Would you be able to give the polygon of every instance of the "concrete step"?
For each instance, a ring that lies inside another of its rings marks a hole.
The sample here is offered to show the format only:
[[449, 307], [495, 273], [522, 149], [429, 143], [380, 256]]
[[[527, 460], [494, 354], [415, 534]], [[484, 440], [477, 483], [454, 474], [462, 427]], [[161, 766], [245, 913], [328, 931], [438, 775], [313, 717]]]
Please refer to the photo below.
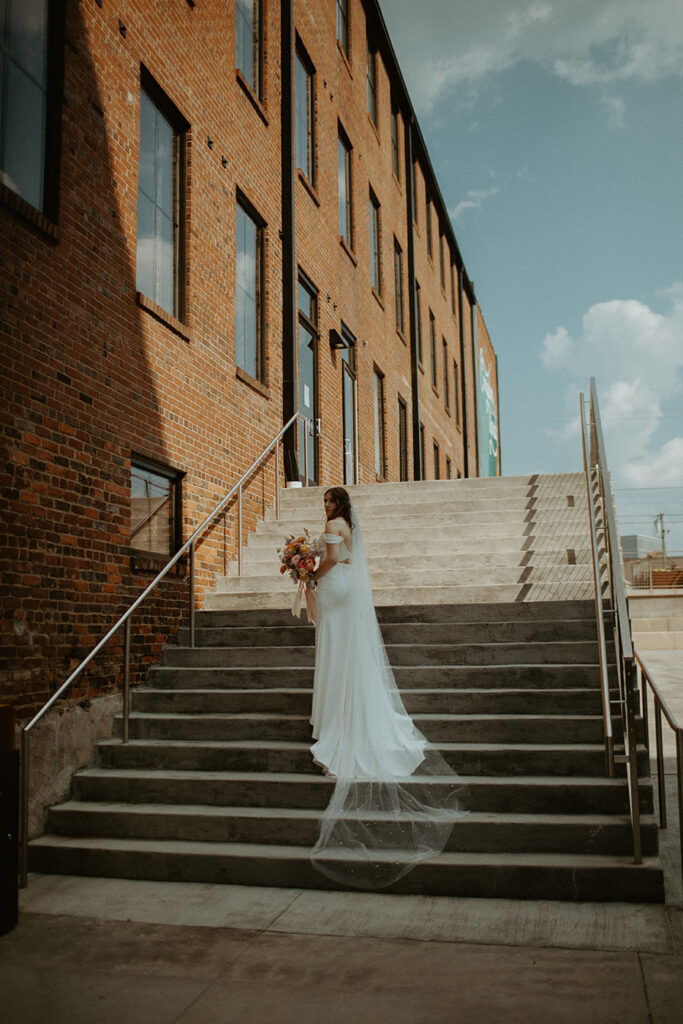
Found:
[[[430, 542], [449, 540], [465, 540], [474, 544], [490, 538], [513, 538], [520, 546], [531, 537], [530, 548], [535, 549], [536, 538], [545, 541], [544, 547], [564, 548], [564, 539], [569, 537], [578, 542], [575, 546], [586, 547], [586, 529], [583, 517], [576, 514], [579, 510], [572, 509], [565, 513], [543, 515], [533, 518], [528, 514], [509, 514], [497, 520], [480, 522], [476, 512], [460, 516], [453, 515], [400, 517], [394, 516], [378, 517], [366, 525], [361, 523], [364, 545], [367, 552], [373, 551], [376, 543], [396, 542], [409, 536], [420, 538], [421, 551], [434, 549]], [[260, 521], [249, 538], [249, 545], [272, 544], [276, 549], [282, 546], [285, 537], [309, 532], [312, 539], [318, 538], [324, 531], [324, 522], [319, 519], [307, 520], [297, 517], [289, 520]], [[478, 550], [486, 550], [480, 543]]]
[[[309, 772], [311, 768], [310, 744], [304, 742], [261, 740], [218, 741], [180, 740], [134, 740], [125, 744], [115, 739], [98, 742], [97, 756], [100, 767], [129, 768], [153, 768], [172, 771], [187, 769], [202, 771]], [[461, 743], [440, 741], [435, 748], [457, 774], [496, 775], [506, 772], [511, 775], [533, 775], [564, 776], [576, 774], [600, 774], [605, 768], [604, 746], [600, 743], [542, 743]], [[639, 773], [645, 775], [647, 766], [645, 752], [641, 750], [639, 760]]]
[[[41, 872], [166, 880], [182, 878], [187, 881], [324, 889], [337, 888], [312, 867], [306, 848], [263, 844], [190, 842], [177, 840], [155, 840], [45, 836], [30, 844], [30, 870]], [[386, 891], [473, 897], [500, 897], [503, 892], [507, 898], [595, 901], [660, 902], [664, 901], [662, 870], [656, 859], [636, 867], [625, 856], [515, 853], [478, 854], [449, 852], [419, 866]]]
[[[537, 567], [533, 565], [491, 568], [484, 573], [476, 566], [470, 566], [457, 574], [447, 569], [429, 568], [395, 571], [373, 571], [370, 575], [373, 591], [391, 588], [428, 588], [434, 590], [455, 586], [459, 587], [503, 585], [515, 585], [560, 582], [567, 584], [592, 580], [592, 567], [588, 564], [565, 565]], [[262, 593], [269, 596], [281, 593], [293, 600], [296, 585], [287, 574], [281, 574], [275, 566], [271, 572], [238, 576], [217, 576], [215, 582], [214, 595], [228, 594], [232, 595]]]
[[[79, 801], [125, 802], [128, 806], [142, 803], [195, 804], [218, 806], [305, 808], [322, 809], [328, 804], [334, 782], [318, 773], [267, 773], [219, 771], [207, 772], [187, 769], [169, 770], [93, 767], [78, 773], [74, 778], [72, 798]], [[628, 813], [628, 793], [624, 780], [604, 776], [527, 776], [511, 777], [506, 774], [486, 776], [463, 775], [460, 780], [467, 788], [467, 804], [472, 811], [503, 812], [530, 814], [610, 814], [623, 815]], [[653, 814], [653, 792], [651, 780], [640, 780], [640, 808], [643, 815]]]
[[[432, 713], [455, 713], [508, 714], [514, 712], [530, 714], [565, 714], [588, 715], [601, 713], [601, 698], [598, 689], [562, 689], [533, 690], [524, 688], [514, 689], [441, 689], [436, 690], [418, 689], [404, 689], [400, 695], [409, 714]], [[276, 688], [267, 690], [250, 689], [230, 690], [207, 689], [167, 690], [140, 688], [132, 691], [132, 709], [137, 714], [255, 714], [264, 713], [309, 716], [313, 690]]]
[[[437, 588], [430, 586], [395, 587], [391, 588], [372, 587], [375, 606], [403, 604], [408, 605], [482, 603], [521, 601], [530, 602], [540, 602], [564, 600], [588, 601], [593, 595], [593, 584], [592, 580], [559, 581], [548, 583], [535, 583], [521, 582], [517, 584], [454, 586]], [[291, 608], [294, 597], [294, 586], [290, 592], [245, 591], [238, 593], [207, 593], [204, 606], [208, 610], [256, 609]]]
[[[570, 558], [577, 564], [590, 564], [591, 556], [588, 548], [572, 548], [569, 555], [567, 547], [557, 548], [535, 549], [530, 553], [520, 550], [518, 543], [493, 553], [487, 546], [479, 551], [474, 551], [463, 543], [462, 550], [445, 550], [434, 544], [434, 550], [430, 552], [430, 561], [443, 570], [459, 573], [469, 569], [475, 569], [484, 574], [498, 568], [524, 568], [531, 563], [536, 569], [546, 566], [560, 566], [568, 564]], [[243, 551], [243, 574], [248, 576], [272, 573], [273, 567], [280, 565], [276, 546], [269, 543], [262, 545], [254, 544]], [[383, 569], [391, 553], [391, 569], [399, 571], [413, 570], [415, 566], [415, 555], [410, 553], [400, 554], [374, 550], [368, 553], [368, 564], [371, 575]], [[227, 575], [231, 577], [237, 575], [237, 561], [229, 562]], [[425, 557], [425, 552], [420, 551], [421, 559]]]
[[683, 631], [659, 631], [637, 632], [633, 631], [633, 643], [635, 648], [642, 651], [663, 650], [679, 650], [683, 651]]
[[[394, 622], [381, 624], [381, 631], [385, 644], [398, 643], [428, 644], [449, 642], [472, 643], [516, 642], [520, 643], [549, 642], [558, 639], [558, 624], [556, 620], [513, 621], [486, 623], [412, 623]], [[196, 630], [195, 643], [196, 647], [264, 646], [313, 646], [315, 642], [315, 629], [310, 624], [307, 629], [295, 624], [296, 620], [292, 617], [291, 624], [274, 626], [199, 626]], [[582, 619], [562, 622], [561, 633], [563, 641], [597, 642], [597, 630], [593, 621]], [[187, 646], [189, 642], [189, 629], [181, 628], [178, 633], [178, 646]]]
[[[99, 803], [69, 801], [50, 810], [48, 822], [49, 832], [61, 836], [177, 840], [186, 841], [272, 844], [313, 847], [320, 830], [322, 811], [313, 809], [224, 807], [193, 805]], [[530, 852], [610, 854], [628, 855], [632, 849], [631, 821], [625, 816], [498, 813], [470, 812], [467, 816], [456, 821], [446, 849], [450, 851], [480, 853], [495, 852]], [[642, 823], [643, 855], [650, 856], [657, 854], [657, 823], [651, 816]], [[371, 820], [379, 833], [382, 827], [382, 818], [378, 816]], [[389, 831], [394, 823], [386, 820], [386, 826]]]
[[[590, 600], [544, 602], [543, 604], [518, 602], [498, 602], [491, 604], [449, 604], [416, 606], [383, 606], [376, 610], [380, 623], [436, 622], [463, 623], [482, 622], [486, 623], [501, 622], [562, 621], [580, 619], [589, 624], [589, 628], [595, 631], [595, 605], [591, 595]], [[197, 612], [197, 628], [232, 626], [297, 626], [297, 628], [312, 629], [304, 619], [292, 617], [290, 609], [274, 608], [254, 610], [237, 609], [227, 611], [215, 610]]]
[[[477, 643], [469, 644], [447, 643], [391, 643], [386, 645], [386, 652], [391, 666], [467, 665], [556, 664], [592, 664], [598, 661], [597, 643], [591, 641], [548, 641], [523, 643]], [[161, 663], [166, 666], [287, 668], [293, 665], [305, 667], [314, 665], [315, 651], [313, 646], [281, 646], [210, 647], [165, 647]]]
[[[506, 715], [444, 714], [429, 713], [413, 715], [415, 726], [433, 743], [526, 743], [599, 744], [603, 736], [602, 716], [525, 715], [512, 713]], [[197, 715], [168, 713], [161, 715], [132, 713], [129, 720], [129, 735], [132, 740], [193, 741], [230, 741], [255, 740], [312, 743], [311, 728], [308, 715], [287, 715], [268, 713], [220, 714], [214, 713]], [[114, 737], [123, 736], [123, 718], [117, 715], [114, 722]]]
[[[455, 665], [443, 666], [427, 665], [411, 667], [395, 666], [393, 670], [399, 689], [440, 689], [525, 687], [529, 689], [560, 689], [593, 687], [597, 689], [600, 684], [599, 666], [594, 662], [590, 664], [504, 665]], [[148, 686], [162, 689], [228, 689], [232, 690], [286, 688], [311, 690], [313, 683], [314, 667], [279, 667], [276, 672], [271, 668], [171, 666], [151, 666], [148, 672]]]
[[[480, 528], [496, 529], [501, 526], [513, 526], [524, 529], [531, 523], [540, 528], [566, 531], [567, 527], [580, 530], [587, 521], [587, 504], [571, 507], [555, 504], [538, 504], [531, 509], [527, 503], [508, 504], [499, 500], [486, 503], [473, 502], [465, 504], [444, 503], [439, 505], [419, 503], [394, 509], [382, 507], [369, 514], [358, 513], [359, 523], [364, 537], [388, 529], [400, 529], [405, 533], [420, 532], [428, 530], [461, 529], [475, 532]], [[314, 534], [324, 532], [324, 519], [317, 510], [296, 508], [281, 511], [279, 518], [269, 518], [259, 521], [254, 533], [267, 536], [277, 531], [286, 535], [301, 533], [302, 527]]]

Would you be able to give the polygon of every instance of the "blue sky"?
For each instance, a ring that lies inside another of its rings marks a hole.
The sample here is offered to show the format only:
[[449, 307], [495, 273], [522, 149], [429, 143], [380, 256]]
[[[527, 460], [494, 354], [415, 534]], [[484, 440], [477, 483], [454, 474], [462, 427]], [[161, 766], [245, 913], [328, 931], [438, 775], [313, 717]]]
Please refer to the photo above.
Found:
[[469, 273], [499, 358], [501, 443], [504, 474], [574, 471], [582, 467], [578, 431], [578, 392], [587, 390], [591, 374], [597, 378], [605, 436], [622, 533], [653, 534], [653, 515], [665, 512], [669, 550], [683, 551], [683, 5], [678, 0], [425, 0], [379, 0]]

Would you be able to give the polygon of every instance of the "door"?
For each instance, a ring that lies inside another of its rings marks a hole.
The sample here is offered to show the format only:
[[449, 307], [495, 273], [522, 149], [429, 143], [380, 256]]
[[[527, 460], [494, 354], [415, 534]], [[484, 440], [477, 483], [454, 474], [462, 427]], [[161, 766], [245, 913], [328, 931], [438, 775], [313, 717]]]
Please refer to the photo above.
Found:
[[317, 393], [317, 292], [309, 282], [300, 275], [298, 293], [298, 409], [306, 419], [298, 421], [298, 453], [300, 478], [304, 484], [315, 485], [318, 481], [318, 444], [319, 424], [317, 413], [318, 398]]
[[350, 485], [357, 483], [357, 421], [356, 360], [355, 337], [342, 322], [341, 329], [341, 334], [346, 346], [341, 350], [342, 366], [342, 400], [343, 422], [343, 473], [344, 483]]

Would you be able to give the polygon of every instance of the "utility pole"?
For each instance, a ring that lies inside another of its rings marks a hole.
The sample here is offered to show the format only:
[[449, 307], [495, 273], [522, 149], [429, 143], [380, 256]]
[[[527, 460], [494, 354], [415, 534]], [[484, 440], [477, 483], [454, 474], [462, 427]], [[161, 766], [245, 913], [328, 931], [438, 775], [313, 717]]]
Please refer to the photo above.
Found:
[[667, 556], [666, 551], [666, 542], [665, 537], [669, 530], [664, 527], [664, 513], [659, 513], [656, 517], [654, 522], [655, 528], [661, 538], [663, 555], [666, 565], [666, 560]]

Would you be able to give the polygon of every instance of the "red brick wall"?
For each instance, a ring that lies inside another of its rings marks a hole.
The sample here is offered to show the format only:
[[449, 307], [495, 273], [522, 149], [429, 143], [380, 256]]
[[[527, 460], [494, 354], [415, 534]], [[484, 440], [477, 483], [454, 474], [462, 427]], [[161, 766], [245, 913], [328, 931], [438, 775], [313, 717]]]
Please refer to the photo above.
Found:
[[[2, 693], [24, 717], [51, 693], [152, 578], [152, 572], [132, 572], [129, 542], [130, 465], [132, 452], [183, 470], [183, 534], [186, 538], [280, 428], [282, 421], [282, 322], [280, 174], [280, 3], [265, 0], [263, 102], [251, 97], [235, 72], [234, 5], [218, 0], [197, 3], [127, 0], [116, 3], [67, 0], [59, 203], [56, 231], [2, 189], [0, 270], [3, 373], [0, 415], [2, 506]], [[351, 57], [348, 65], [337, 46], [334, 3], [294, 0], [294, 25], [316, 68], [317, 176], [314, 195], [298, 178], [295, 186], [297, 262], [319, 288], [321, 481], [342, 480], [341, 357], [329, 348], [329, 330], [344, 321], [357, 337], [360, 482], [374, 481], [373, 363], [385, 374], [387, 478], [398, 479], [398, 392], [409, 405], [409, 475], [412, 467], [406, 187], [402, 136], [400, 181], [391, 168], [389, 73], [378, 57], [378, 130], [366, 114], [365, 8], [360, 0], [350, 2]], [[136, 301], [136, 235], [141, 63], [189, 123], [187, 159], [187, 309], [183, 324], [152, 312]], [[234, 340], [235, 206], [239, 188], [265, 221], [265, 387], [254, 387], [236, 374]], [[182, 567], [133, 620], [133, 679], [138, 681], [187, 611], [188, 585]], [[416, 273], [422, 288], [422, 328], [428, 360], [428, 309], [436, 314], [440, 380], [442, 336], [458, 359], [458, 321], [451, 308], [449, 270], [445, 294], [439, 285], [438, 224], [434, 218], [435, 260], [427, 258], [424, 231], [424, 180], [417, 170], [419, 214], [415, 243]], [[432, 436], [453, 460], [453, 473], [463, 466], [462, 435], [444, 408], [442, 387], [433, 394], [427, 364], [419, 383], [430, 477]], [[340, 244], [337, 211], [337, 124], [339, 120], [353, 145], [354, 249], [350, 255]], [[236, 514], [233, 508], [198, 551], [198, 597], [235, 554]], [[76, 698], [109, 691], [121, 683], [120, 643], [107, 647], [71, 694]], [[380, 301], [370, 289], [368, 186], [380, 199], [383, 285]], [[245, 494], [245, 533], [273, 502], [273, 466]], [[394, 328], [393, 236], [404, 250], [405, 339]]]

